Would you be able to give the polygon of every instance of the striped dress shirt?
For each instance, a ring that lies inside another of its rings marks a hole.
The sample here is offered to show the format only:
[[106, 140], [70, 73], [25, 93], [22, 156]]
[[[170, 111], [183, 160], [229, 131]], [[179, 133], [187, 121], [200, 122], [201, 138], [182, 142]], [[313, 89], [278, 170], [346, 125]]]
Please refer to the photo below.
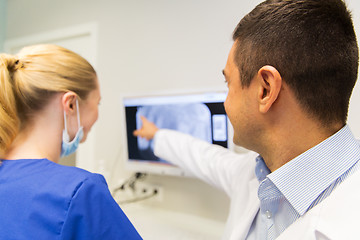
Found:
[[268, 240], [276, 239], [285, 229], [328, 196], [338, 185], [359, 168], [360, 151], [358, 142], [354, 137], [346, 124], [342, 129], [327, 139], [287, 163], [275, 171], [271, 173], [265, 164], [261, 156], [257, 157], [256, 162], [255, 173], [260, 183], [258, 191], [258, 195], [260, 202], [260, 209], [251, 226], [247, 239], [252, 240], [256, 239], [261, 240], [270, 239]]

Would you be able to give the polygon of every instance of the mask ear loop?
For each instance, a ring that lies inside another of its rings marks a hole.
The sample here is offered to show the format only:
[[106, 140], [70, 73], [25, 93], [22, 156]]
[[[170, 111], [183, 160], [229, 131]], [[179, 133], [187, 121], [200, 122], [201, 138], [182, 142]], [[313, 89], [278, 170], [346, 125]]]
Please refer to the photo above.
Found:
[[64, 110], [64, 130], [65, 128], [67, 133], [67, 125], [66, 114]]
[[66, 114], [64, 110], [64, 124], [63, 137], [63, 141], [68, 142], [69, 140], [69, 136], [67, 126]]
[[80, 129], [80, 119], [79, 106], [78, 99], [76, 99], [77, 114], [78, 124], [78, 129]]
[[[64, 110], [64, 127], [66, 135], [66, 140], [69, 141], [69, 136], [67, 126], [66, 114]], [[80, 121], [79, 106], [78, 99], [76, 99], [77, 115], [78, 129], [80, 129]]]

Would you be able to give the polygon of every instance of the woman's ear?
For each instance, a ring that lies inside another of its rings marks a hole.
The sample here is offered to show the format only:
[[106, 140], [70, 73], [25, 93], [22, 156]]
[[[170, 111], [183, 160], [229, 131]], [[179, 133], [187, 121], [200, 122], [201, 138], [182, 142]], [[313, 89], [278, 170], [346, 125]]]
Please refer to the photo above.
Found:
[[278, 97], [279, 96], [282, 84], [282, 79], [280, 74], [277, 70], [277, 69], [271, 66], [267, 65], [261, 68], [258, 72], [257, 76], [259, 83], [258, 99], [259, 105], [259, 110], [261, 113], [265, 113], [269, 111]]
[[64, 110], [67, 115], [72, 115], [70, 114], [76, 113], [75, 108], [77, 96], [74, 92], [70, 91], [64, 94], [62, 98], [62, 105]]

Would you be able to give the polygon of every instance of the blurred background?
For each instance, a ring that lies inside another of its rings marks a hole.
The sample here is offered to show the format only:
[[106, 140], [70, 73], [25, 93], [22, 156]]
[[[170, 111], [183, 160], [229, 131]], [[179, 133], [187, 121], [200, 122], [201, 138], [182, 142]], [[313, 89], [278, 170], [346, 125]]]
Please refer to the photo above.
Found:
[[[72, 165], [103, 174], [107, 180], [111, 191], [117, 188], [135, 173], [127, 169], [124, 163], [127, 158], [125, 144], [125, 129], [121, 101], [123, 96], [159, 93], [216, 90], [227, 90], [222, 74], [232, 42], [232, 32], [241, 18], [261, 1], [235, 0], [218, 1], [214, 0], [75, 0], [0, 0], [0, 48], [2, 52], [15, 53], [25, 45], [47, 42], [62, 45], [82, 55], [95, 67], [100, 81], [102, 97], [99, 120], [94, 126], [87, 140], [76, 154], [62, 160], [61, 164]], [[229, 199], [224, 193], [196, 179], [184, 177], [151, 174], [143, 181], [161, 187], [161, 199], [150, 199], [121, 206], [145, 239], [167, 239], [171, 233], [173, 239], [219, 239], [225, 223], [229, 206]], [[357, 83], [351, 102], [349, 117], [350, 128], [360, 137], [360, 91]], [[360, 31], [360, 2], [355, 0], [347, 0], [349, 7], [353, 12], [355, 27], [359, 37]], [[114, 197], [121, 197], [121, 192], [117, 192]]]

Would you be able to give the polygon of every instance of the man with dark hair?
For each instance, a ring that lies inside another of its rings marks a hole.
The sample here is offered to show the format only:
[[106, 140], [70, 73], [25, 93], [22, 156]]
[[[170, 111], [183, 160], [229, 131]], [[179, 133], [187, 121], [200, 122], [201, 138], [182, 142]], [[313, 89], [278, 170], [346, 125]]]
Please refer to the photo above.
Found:
[[[195, 139], [167, 130], [155, 131], [155, 154], [164, 159], [169, 160], [188, 170], [200, 178], [226, 191], [232, 200], [224, 239], [354, 239], [357, 235], [357, 219], [360, 214], [360, 195], [357, 191], [360, 181], [360, 145], [354, 138], [346, 123], [349, 101], [357, 77], [358, 65], [358, 47], [351, 16], [342, 0], [268, 0], [260, 4], [240, 21], [233, 34], [234, 43], [223, 71], [229, 90], [224, 106], [234, 129], [234, 142], [261, 155], [252, 160], [253, 153], [243, 156], [237, 155], [226, 150], [210, 146]], [[150, 138], [154, 135], [146, 135], [146, 124], [152, 125], [144, 119], [145, 127], [135, 134]]]
[[307, 113], [320, 121], [324, 125], [329, 126], [335, 123], [345, 124], [347, 115], [349, 99], [357, 77], [358, 61], [358, 51], [357, 42], [350, 14], [342, 1], [334, 0], [290, 1], [278, 1], [274, 0], [261, 3], [250, 13], [242, 19], [234, 31], [233, 38], [235, 42], [234, 62], [239, 70], [241, 84], [245, 87], [249, 87], [253, 78], [261, 67], [268, 65], [275, 67], [283, 80], [291, 89], [300, 105]]
[[[358, 62], [358, 51], [357, 42], [350, 14], [341, 0], [308, 0], [302, 1], [290, 0], [286, 1], [270, 0], [262, 3], [240, 21], [234, 32], [233, 38], [235, 42], [230, 52], [224, 74], [230, 90], [224, 107], [234, 128], [234, 142], [260, 154], [257, 161], [258, 178], [260, 182], [258, 193], [260, 208], [249, 230], [248, 239], [274, 239], [299, 218], [309, 219], [305, 216], [320, 204], [328, 197], [337, 186], [359, 168], [360, 151], [359, 146], [346, 123], [349, 99], [357, 78]], [[330, 219], [338, 223], [346, 219]], [[340, 201], [338, 208], [344, 207]], [[323, 220], [321, 216], [315, 220]], [[332, 239], [333, 234], [327, 236]]]

